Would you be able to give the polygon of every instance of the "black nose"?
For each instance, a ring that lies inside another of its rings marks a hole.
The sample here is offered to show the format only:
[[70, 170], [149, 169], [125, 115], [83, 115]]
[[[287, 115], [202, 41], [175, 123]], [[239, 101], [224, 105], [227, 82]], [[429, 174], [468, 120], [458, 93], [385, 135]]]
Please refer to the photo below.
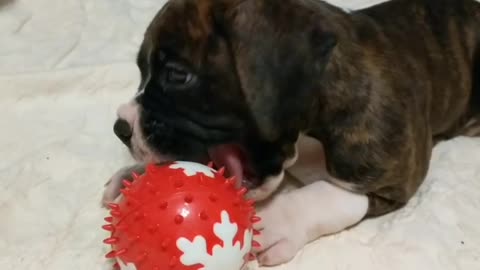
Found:
[[133, 134], [132, 133], [132, 128], [129, 123], [125, 120], [121, 119], [118, 119], [115, 123], [113, 128], [114, 132], [119, 139], [124, 143], [127, 145], [130, 145], [130, 140]]

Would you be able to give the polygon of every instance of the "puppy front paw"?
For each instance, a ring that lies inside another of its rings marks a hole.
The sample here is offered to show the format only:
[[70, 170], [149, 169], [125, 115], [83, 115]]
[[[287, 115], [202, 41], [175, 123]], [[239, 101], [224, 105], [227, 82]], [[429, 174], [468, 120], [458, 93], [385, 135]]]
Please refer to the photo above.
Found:
[[297, 253], [306, 243], [306, 236], [301, 223], [296, 220], [298, 217], [295, 213], [294, 209], [288, 203], [288, 199], [287, 195], [282, 195], [256, 214], [261, 218], [260, 222], [254, 225], [255, 229], [259, 230], [260, 234], [253, 239], [261, 245], [254, 248], [253, 252], [257, 254], [258, 263], [263, 266], [273, 266], [286, 263], [293, 259]]
[[128, 166], [123, 168], [119, 170], [109, 179], [105, 185], [105, 189], [103, 195], [101, 203], [105, 207], [110, 203], [115, 202], [119, 200], [121, 194], [120, 190], [124, 187], [123, 180], [132, 181], [133, 179], [132, 173], [143, 174], [145, 170], [145, 166], [141, 164], [136, 164], [138, 165]]

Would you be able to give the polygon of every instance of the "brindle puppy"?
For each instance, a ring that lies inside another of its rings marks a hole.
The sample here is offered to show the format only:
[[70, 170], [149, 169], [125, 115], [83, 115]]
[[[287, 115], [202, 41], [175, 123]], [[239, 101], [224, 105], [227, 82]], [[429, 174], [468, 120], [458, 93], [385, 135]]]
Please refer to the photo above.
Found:
[[[289, 193], [276, 196], [260, 213], [262, 217], [259, 256], [260, 264], [271, 265], [287, 262], [307, 243], [323, 235], [338, 232], [367, 218], [385, 214], [404, 206], [420, 186], [427, 172], [433, 145], [440, 140], [458, 135], [479, 135], [480, 128], [480, 5], [472, 0], [397, 0], [349, 13], [319, 0], [171, 0], [158, 14], [148, 28], [138, 56], [138, 63], [142, 79], [138, 93], [130, 103], [121, 107], [114, 130], [140, 163], [177, 159], [204, 162], [212, 158], [218, 166], [223, 166], [251, 190], [249, 196], [260, 201], [267, 198], [280, 186], [286, 168], [306, 185]], [[122, 171], [113, 177], [105, 194], [105, 201], [113, 200], [118, 194], [119, 180], [125, 175]], [[123, 171], [142, 170], [142, 165]]]

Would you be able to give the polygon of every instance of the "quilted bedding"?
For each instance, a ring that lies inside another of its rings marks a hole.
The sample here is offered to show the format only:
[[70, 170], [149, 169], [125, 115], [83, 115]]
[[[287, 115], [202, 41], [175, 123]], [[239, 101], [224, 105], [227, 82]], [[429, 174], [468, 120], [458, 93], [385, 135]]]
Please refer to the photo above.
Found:
[[[117, 169], [132, 162], [128, 154], [111, 132], [117, 105], [131, 97], [138, 83], [139, 75], [134, 63], [134, 58], [144, 30], [154, 13], [164, 4], [164, 0], [0, 0], [0, 177], [0, 269], [31, 270], [110, 269], [103, 256], [107, 249], [102, 243], [105, 233], [100, 230], [106, 211], [99, 206], [104, 183]], [[426, 270], [480, 270], [480, 139], [459, 138], [442, 144], [435, 148], [428, 177], [418, 193], [404, 209], [380, 218], [367, 221], [345, 232], [320, 239], [304, 248], [291, 263], [274, 268], [276, 270], [384, 270]], [[380, 2], [374, 0], [336, 1], [331, 2], [353, 9]], [[250, 269], [258, 269], [254, 263]]]

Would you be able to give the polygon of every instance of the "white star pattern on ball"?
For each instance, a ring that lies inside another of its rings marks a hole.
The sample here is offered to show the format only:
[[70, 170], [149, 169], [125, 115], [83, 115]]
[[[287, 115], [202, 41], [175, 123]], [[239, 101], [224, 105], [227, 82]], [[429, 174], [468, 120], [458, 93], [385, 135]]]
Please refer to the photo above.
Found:
[[213, 230], [216, 236], [223, 241], [223, 246], [218, 245], [214, 245], [211, 256], [207, 251], [207, 246], [206, 239], [202, 236], [196, 236], [192, 242], [185, 238], [179, 238], [177, 241], [177, 246], [183, 253], [179, 260], [186, 266], [190, 266], [198, 264], [204, 265], [203, 267], [196, 270], [226, 270], [224, 269], [240, 270], [244, 263], [244, 256], [250, 251], [253, 234], [251, 230], [244, 230], [243, 247], [241, 248], [240, 240], [233, 244], [233, 240], [238, 231], [238, 227], [236, 223], [231, 223], [229, 214], [225, 211], [222, 211], [221, 216], [221, 223], [214, 224]]
[[136, 266], [132, 263], [125, 264], [121, 259], [117, 259], [117, 261], [120, 267], [120, 270], [137, 270]]
[[215, 170], [207, 166], [198, 163], [181, 161], [178, 161], [173, 164], [169, 166], [169, 168], [174, 169], [183, 169], [184, 174], [187, 176], [193, 176], [197, 174], [198, 173], [202, 173], [206, 176], [212, 178], [214, 178], [214, 174]]

